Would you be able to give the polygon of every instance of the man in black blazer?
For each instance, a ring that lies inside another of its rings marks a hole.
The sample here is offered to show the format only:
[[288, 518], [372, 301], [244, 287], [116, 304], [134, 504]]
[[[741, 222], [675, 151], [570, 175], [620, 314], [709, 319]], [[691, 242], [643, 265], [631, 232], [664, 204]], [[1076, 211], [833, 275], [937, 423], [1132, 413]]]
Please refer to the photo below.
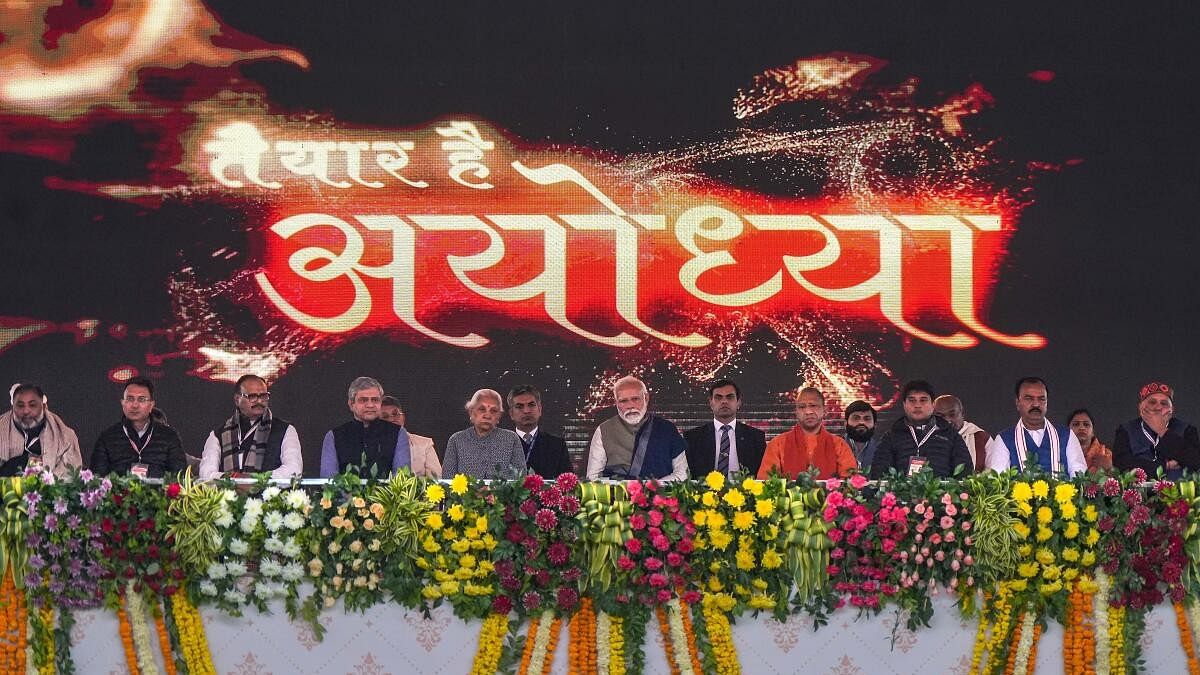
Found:
[[541, 391], [530, 385], [520, 385], [510, 390], [507, 399], [510, 417], [514, 423], [516, 433], [520, 438], [524, 449], [527, 467], [544, 478], [553, 479], [563, 473], [573, 473], [573, 467], [563, 438], [551, 435], [539, 429], [539, 424], [542, 414]]
[[720, 379], [708, 385], [708, 402], [714, 416], [713, 421], [688, 430], [684, 435], [688, 445], [686, 454], [691, 475], [698, 479], [715, 470], [730, 474], [741, 471], [753, 476], [757, 474], [764, 454], [766, 443], [764, 431], [735, 420], [741, 401], [740, 389], [732, 380]]

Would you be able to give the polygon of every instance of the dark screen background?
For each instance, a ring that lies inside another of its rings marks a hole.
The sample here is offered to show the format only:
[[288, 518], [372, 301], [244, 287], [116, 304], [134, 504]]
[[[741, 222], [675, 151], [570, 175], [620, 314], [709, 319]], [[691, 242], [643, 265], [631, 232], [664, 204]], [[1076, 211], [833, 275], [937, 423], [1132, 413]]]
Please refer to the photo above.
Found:
[[[1008, 332], [1038, 331], [1049, 339], [1046, 349], [1026, 352], [985, 341], [972, 350], [946, 350], [915, 340], [888, 360], [900, 381], [920, 377], [965, 399], [968, 418], [992, 432], [1014, 421], [1012, 384], [1020, 375], [1039, 374], [1050, 383], [1050, 415], [1059, 421], [1072, 407], [1089, 406], [1107, 443], [1117, 423], [1136, 415], [1136, 388], [1154, 378], [1175, 386], [1177, 416], [1200, 419], [1200, 362], [1197, 356], [1196, 212], [1198, 176], [1193, 18], [1178, 4], [1144, 3], [1112, 9], [1096, 4], [823, 3], [599, 4], [583, 7], [494, 3], [468, 11], [454, 3], [209, 2], [214, 13], [236, 30], [297, 49], [313, 63], [309, 72], [272, 60], [244, 65], [240, 75], [261, 85], [276, 108], [327, 113], [347, 124], [410, 128], [454, 113], [483, 118], [532, 143], [562, 143], [621, 154], [669, 149], [704, 140], [734, 126], [731, 98], [755, 73], [809, 55], [842, 50], [877, 56], [936, 91], [954, 91], [980, 81], [998, 101], [983, 117], [1016, 156], [1060, 163], [1077, 157], [1083, 162], [1038, 177], [984, 316], [989, 325]], [[205, 256], [222, 237], [245, 240], [243, 217], [218, 206], [157, 209], [54, 187], [51, 179], [136, 180], [152, 152], [136, 130], [117, 123], [91, 131], [65, 163], [0, 151], [1, 314], [65, 323], [88, 317], [128, 326], [132, 336], [103, 334], [82, 344], [63, 331], [15, 344], [0, 354], [0, 382], [39, 382], [86, 447], [119, 416], [119, 386], [108, 379], [110, 368], [129, 363], [158, 378], [158, 400], [192, 452], [231, 411], [229, 384], [190, 375], [190, 361], [169, 358], [150, 364], [172, 302], [165, 283], [183, 262]], [[531, 382], [546, 389], [545, 429], [569, 427], [583, 391], [605, 364], [597, 348], [514, 332], [491, 336], [494, 345], [470, 352], [439, 345], [413, 347], [375, 335], [302, 359], [272, 385], [274, 411], [299, 427], [310, 474], [323, 431], [347, 418], [345, 386], [356, 375], [373, 375], [405, 403], [411, 431], [434, 436], [440, 451], [448, 434], [467, 425], [461, 405], [475, 389]], [[761, 349], [736, 375], [750, 404], [778, 416], [778, 392], [799, 385]], [[703, 411], [701, 387], [655, 388], [652, 403], [661, 409]], [[1053, 70], [1051, 83], [1034, 82], [1027, 73]]]

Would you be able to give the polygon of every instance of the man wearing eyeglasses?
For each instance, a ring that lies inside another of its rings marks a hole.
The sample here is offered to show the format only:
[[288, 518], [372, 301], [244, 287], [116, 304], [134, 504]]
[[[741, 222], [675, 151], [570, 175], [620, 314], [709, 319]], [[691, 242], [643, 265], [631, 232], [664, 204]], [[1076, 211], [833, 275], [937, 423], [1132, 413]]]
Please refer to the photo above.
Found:
[[223, 474], [234, 476], [270, 472], [272, 477], [285, 479], [303, 475], [303, 461], [301, 447], [295, 427], [285, 420], [274, 416], [269, 406], [271, 394], [264, 379], [254, 374], [247, 374], [238, 379], [234, 387], [233, 399], [235, 407], [234, 415], [209, 434], [204, 445], [199, 474], [200, 479], [213, 479]]
[[121, 421], [102, 432], [95, 445], [90, 460], [91, 469], [98, 475], [130, 473], [142, 478], [160, 478], [169, 473], [177, 473], [184, 470], [187, 463], [178, 433], [170, 426], [153, 420], [151, 414], [155, 406], [153, 382], [143, 377], [134, 377], [126, 382], [121, 401], [123, 417]]

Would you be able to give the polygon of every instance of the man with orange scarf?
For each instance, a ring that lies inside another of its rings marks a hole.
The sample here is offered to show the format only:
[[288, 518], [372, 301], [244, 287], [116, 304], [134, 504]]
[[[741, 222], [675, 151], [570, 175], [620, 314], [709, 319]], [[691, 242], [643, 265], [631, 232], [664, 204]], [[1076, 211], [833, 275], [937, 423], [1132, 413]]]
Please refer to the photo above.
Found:
[[793, 480], [801, 473], [815, 466], [818, 480], [845, 476], [858, 465], [850, 448], [845, 440], [828, 432], [823, 426], [826, 410], [824, 397], [821, 391], [812, 387], [801, 388], [795, 400], [795, 413], [798, 423], [789, 431], [777, 436], [768, 443], [757, 475], [758, 479], [766, 479], [774, 470]]

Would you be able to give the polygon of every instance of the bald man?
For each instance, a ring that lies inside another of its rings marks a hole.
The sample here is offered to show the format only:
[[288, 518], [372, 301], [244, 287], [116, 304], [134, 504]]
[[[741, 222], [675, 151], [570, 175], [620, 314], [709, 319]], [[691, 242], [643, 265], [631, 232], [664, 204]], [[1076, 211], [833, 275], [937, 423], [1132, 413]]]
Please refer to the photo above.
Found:
[[986, 446], [990, 438], [987, 432], [971, 422], [965, 420], [963, 403], [956, 395], [939, 395], [934, 402], [934, 413], [943, 418], [956, 430], [963, 439], [971, 456], [976, 472], [982, 471], [985, 467], [986, 455]]

